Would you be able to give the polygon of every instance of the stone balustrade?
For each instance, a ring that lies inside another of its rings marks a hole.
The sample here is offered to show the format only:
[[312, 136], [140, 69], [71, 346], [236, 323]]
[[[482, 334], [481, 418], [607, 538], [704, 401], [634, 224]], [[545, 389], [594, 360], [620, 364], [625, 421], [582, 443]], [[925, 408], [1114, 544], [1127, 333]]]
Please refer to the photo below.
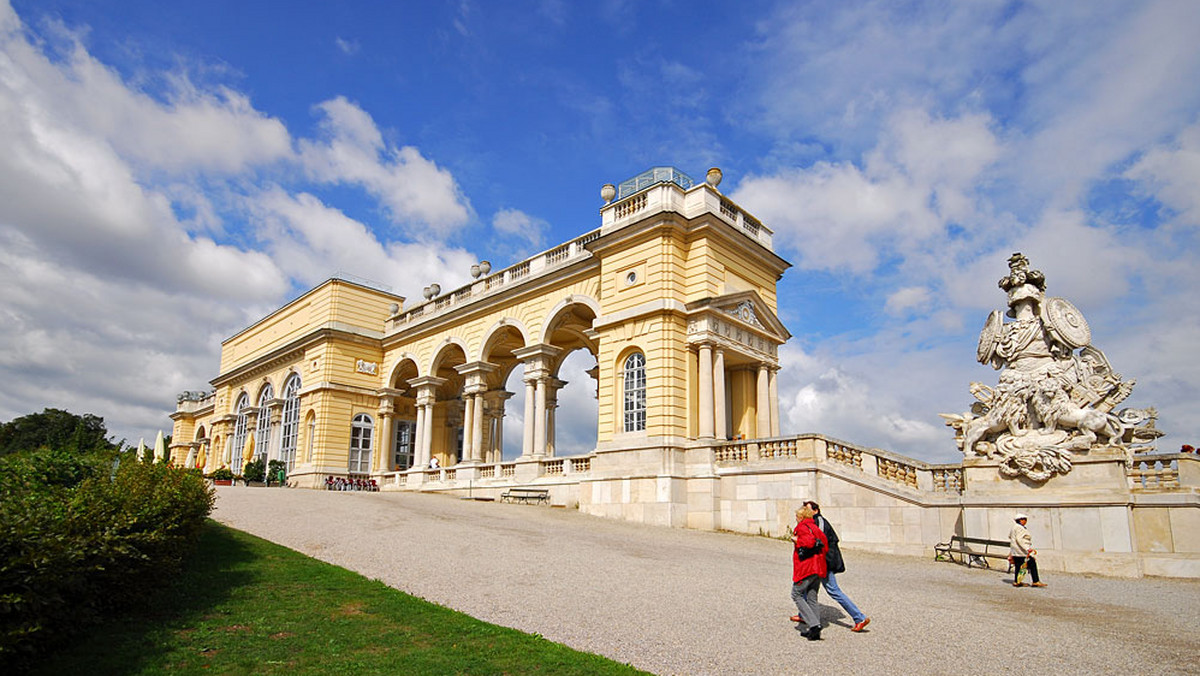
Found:
[[516, 283], [551, 273], [562, 266], [591, 255], [584, 246], [600, 236], [601, 230], [595, 230], [582, 236], [461, 287], [424, 302], [394, 316], [388, 321], [389, 332], [395, 332], [467, 304], [510, 288]]
[[1156, 491], [1181, 488], [1179, 464], [1181, 459], [1190, 460], [1189, 456], [1179, 453], [1136, 456], [1127, 471], [1127, 475], [1131, 489], [1141, 491]]
[[786, 533], [799, 500], [816, 498], [836, 516], [840, 534], [847, 547], [923, 556], [954, 533], [1003, 539], [1017, 510], [1033, 514], [1046, 569], [1124, 575], [1162, 575], [1200, 578], [1200, 538], [1195, 535], [1200, 493], [1200, 457], [1190, 454], [1152, 454], [1136, 456], [1128, 463], [1119, 448], [1078, 456], [1075, 472], [1038, 488], [999, 476], [996, 459], [976, 458], [957, 464], [931, 464], [879, 449], [862, 447], [814, 433], [793, 436], [718, 442], [695, 442], [682, 457], [643, 451], [640, 465], [630, 466], [628, 455], [616, 464], [609, 452], [553, 458], [522, 458], [504, 463], [410, 470], [380, 483], [390, 490], [421, 490], [498, 498], [505, 489], [518, 486], [550, 489], [553, 505], [577, 506], [588, 514], [657, 524], [775, 535]]

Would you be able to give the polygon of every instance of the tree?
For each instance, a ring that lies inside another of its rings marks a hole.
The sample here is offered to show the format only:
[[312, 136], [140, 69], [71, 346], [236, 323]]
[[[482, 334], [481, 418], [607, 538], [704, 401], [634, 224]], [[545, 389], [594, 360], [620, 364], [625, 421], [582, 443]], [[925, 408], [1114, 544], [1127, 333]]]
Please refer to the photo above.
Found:
[[107, 438], [107, 432], [103, 418], [92, 414], [76, 415], [60, 409], [46, 408], [43, 412], [26, 415], [0, 425], [0, 456], [19, 451], [36, 449], [42, 446], [76, 452], [113, 449], [118, 446]]

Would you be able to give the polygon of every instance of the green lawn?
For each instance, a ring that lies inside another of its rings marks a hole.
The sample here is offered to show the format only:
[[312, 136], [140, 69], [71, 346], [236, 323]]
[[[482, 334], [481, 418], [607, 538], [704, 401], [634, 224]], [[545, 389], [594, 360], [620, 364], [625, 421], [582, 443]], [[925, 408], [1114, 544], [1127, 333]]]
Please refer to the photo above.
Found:
[[576, 651], [536, 636], [479, 621], [461, 613], [418, 599], [353, 573], [210, 521], [206, 524], [199, 547], [176, 584], [164, 589], [150, 606], [99, 628], [38, 665], [38, 674], [256, 673], [323, 674], [337, 673], [364, 674], [627, 674], [644, 673], [608, 659]]

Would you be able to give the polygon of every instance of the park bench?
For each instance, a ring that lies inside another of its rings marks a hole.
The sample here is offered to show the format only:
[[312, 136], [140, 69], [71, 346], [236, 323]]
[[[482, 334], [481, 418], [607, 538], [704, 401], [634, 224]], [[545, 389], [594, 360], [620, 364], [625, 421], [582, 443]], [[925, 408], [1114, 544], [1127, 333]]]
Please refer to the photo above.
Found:
[[550, 499], [550, 494], [548, 490], [527, 488], [512, 488], [501, 494], [501, 502], [514, 502], [538, 504], [544, 502], [548, 503]]
[[[990, 568], [987, 559], [992, 558], [1008, 560], [1010, 543], [1006, 541], [953, 535], [949, 541], [935, 545], [935, 561], [946, 560], [965, 564], [969, 567], [976, 565], [985, 568]], [[1006, 570], [1011, 570], [1011, 562], [1009, 562]]]

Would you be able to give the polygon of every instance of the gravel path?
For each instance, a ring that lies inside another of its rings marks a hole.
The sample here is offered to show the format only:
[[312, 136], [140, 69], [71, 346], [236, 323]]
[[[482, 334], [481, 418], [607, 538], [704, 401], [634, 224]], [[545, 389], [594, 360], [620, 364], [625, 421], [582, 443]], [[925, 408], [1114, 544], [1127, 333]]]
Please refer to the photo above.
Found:
[[659, 674], [977, 673], [1164, 674], [1200, 673], [1200, 581], [1156, 579], [1133, 580], [1049, 573], [1045, 589], [1013, 589], [1001, 573], [924, 560], [845, 550], [848, 571], [838, 577], [840, 585], [872, 619], [867, 632], [853, 634], [849, 617], [822, 592], [823, 641], [806, 642], [790, 622], [790, 543], [765, 538], [645, 526], [602, 519], [563, 509], [466, 501], [443, 496], [405, 493], [360, 493], [221, 487], [214, 519], [478, 618], [526, 631]]

